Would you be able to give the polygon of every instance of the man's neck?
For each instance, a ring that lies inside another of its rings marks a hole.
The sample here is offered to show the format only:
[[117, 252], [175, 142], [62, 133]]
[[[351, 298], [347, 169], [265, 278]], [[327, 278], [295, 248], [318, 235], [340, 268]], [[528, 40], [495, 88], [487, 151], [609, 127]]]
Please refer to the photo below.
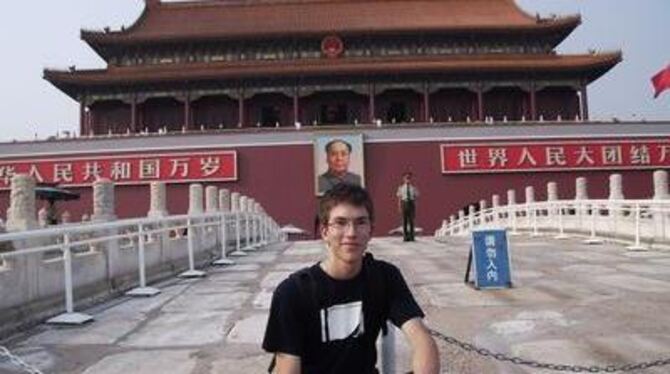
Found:
[[360, 272], [362, 268], [362, 261], [354, 263], [349, 263], [338, 261], [332, 260], [330, 257], [320, 263], [320, 266], [323, 271], [331, 277], [338, 280], [345, 280], [352, 279], [357, 276]]

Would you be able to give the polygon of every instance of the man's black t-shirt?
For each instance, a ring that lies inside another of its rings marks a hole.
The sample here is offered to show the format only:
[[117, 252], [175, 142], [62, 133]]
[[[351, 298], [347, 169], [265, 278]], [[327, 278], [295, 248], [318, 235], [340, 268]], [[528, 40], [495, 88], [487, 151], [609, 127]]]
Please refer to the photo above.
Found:
[[[321, 374], [334, 373], [361, 374], [376, 373], [376, 343], [383, 321], [390, 320], [398, 327], [414, 317], [423, 317], [423, 313], [414, 299], [399, 270], [391, 264], [372, 259], [364, 262], [363, 270], [352, 280], [337, 280], [329, 277], [317, 263], [307, 270], [316, 287], [306, 287], [313, 291], [313, 295], [305, 295], [305, 287], [298, 284], [300, 277], [292, 276], [282, 282], [274, 292], [263, 348], [269, 352], [281, 352], [301, 357], [302, 374]], [[372, 290], [373, 277], [380, 280], [382, 290]], [[371, 296], [371, 291], [383, 294]]]

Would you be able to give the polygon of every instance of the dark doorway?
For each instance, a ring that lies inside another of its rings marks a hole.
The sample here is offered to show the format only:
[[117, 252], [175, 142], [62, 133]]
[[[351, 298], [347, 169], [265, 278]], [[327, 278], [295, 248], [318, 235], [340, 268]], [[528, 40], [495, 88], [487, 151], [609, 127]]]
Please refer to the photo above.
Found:
[[346, 104], [325, 104], [321, 106], [321, 123], [326, 124], [344, 124], [348, 122], [348, 109]]
[[389, 107], [387, 112], [386, 121], [392, 123], [400, 123], [409, 122], [408, 115], [408, 111], [407, 107], [404, 103], [395, 101], [390, 103]]
[[261, 108], [261, 120], [260, 122], [262, 127], [275, 127], [280, 121], [280, 112], [278, 108], [274, 106], [265, 106]]

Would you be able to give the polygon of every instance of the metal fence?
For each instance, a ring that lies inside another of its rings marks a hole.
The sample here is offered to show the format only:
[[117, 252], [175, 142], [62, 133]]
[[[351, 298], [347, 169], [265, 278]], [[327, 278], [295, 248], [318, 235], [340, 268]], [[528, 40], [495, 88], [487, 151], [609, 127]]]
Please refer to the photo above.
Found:
[[180, 277], [197, 277], [205, 274], [196, 267], [199, 262], [217, 258], [214, 265], [229, 264], [228, 256], [241, 256], [264, 245], [283, 239], [276, 222], [264, 213], [242, 212], [219, 212], [149, 218], [129, 219], [108, 222], [72, 224], [43, 229], [1, 234], [0, 241], [6, 249], [0, 256], [0, 310], [21, 310], [34, 312], [34, 316], [25, 316], [21, 322], [4, 323], [5, 327], [18, 327], [21, 323], [53, 312], [53, 306], [46, 308], [50, 301], [64, 299], [64, 313], [49, 319], [50, 323], [77, 324], [89, 321], [92, 317], [76, 312], [75, 294], [92, 295], [108, 292], [112, 289], [126, 289], [137, 286], [127, 293], [133, 296], [148, 296], [160, 291], [147, 286], [147, 278], [159, 276], [161, 269], [182, 270]]

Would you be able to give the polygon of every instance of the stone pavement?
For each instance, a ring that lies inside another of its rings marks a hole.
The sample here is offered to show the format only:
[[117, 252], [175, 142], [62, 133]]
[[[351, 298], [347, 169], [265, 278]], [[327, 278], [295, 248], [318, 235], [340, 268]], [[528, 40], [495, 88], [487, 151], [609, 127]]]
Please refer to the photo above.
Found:
[[[448, 335], [493, 350], [526, 358], [563, 364], [598, 365], [631, 363], [670, 357], [670, 252], [630, 252], [618, 245], [587, 246], [573, 240], [564, 241], [519, 236], [511, 238], [514, 289], [479, 292], [463, 284], [468, 245], [466, 238], [452, 238], [446, 243], [436, 243], [430, 238], [420, 238], [416, 243], [404, 243], [398, 238], [373, 239], [369, 249], [379, 258], [387, 259], [400, 267], [424, 309], [430, 326]], [[120, 298], [88, 310], [97, 320], [91, 324], [74, 328], [41, 326], [3, 343], [25, 360], [36, 365], [46, 373], [122, 374], [143, 373], [203, 374], [208, 373], [244, 374], [265, 372], [271, 357], [259, 349], [272, 290], [290, 272], [312, 263], [323, 254], [320, 242], [280, 243], [237, 260], [237, 265], [224, 268], [207, 268], [208, 278], [193, 280], [171, 280], [158, 285], [164, 292], [156, 297], [142, 299]], [[499, 363], [439, 342], [444, 373], [547, 373], [540, 370]], [[398, 362], [402, 369], [408, 369], [408, 350], [399, 334]], [[5, 362], [0, 362], [0, 373], [17, 373]], [[669, 373], [669, 366], [643, 373]]]

